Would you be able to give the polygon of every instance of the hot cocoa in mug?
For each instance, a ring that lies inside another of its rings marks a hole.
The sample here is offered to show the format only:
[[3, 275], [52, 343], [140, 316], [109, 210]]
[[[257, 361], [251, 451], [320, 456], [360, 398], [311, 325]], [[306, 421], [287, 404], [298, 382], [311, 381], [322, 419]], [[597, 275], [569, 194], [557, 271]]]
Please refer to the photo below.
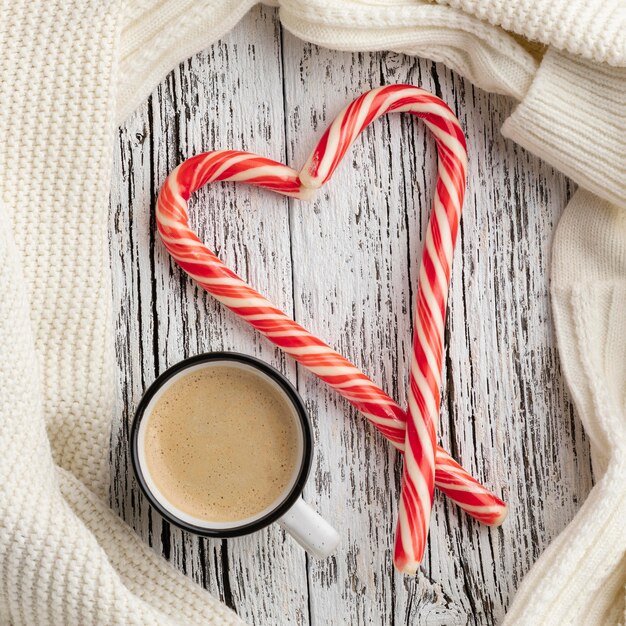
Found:
[[303, 402], [293, 387], [281, 373], [258, 359], [237, 353], [220, 352], [196, 356], [181, 362], [164, 372], [147, 391], [138, 406], [131, 434], [132, 463], [140, 485], [152, 505], [165, 519], [184, 529], [204, 536], [231, 537], [251, 533], [277, 520], [313, 556], [324, 557], [333, 552], [339, 542], [337, 532], [300, 498], [310, 469], [312, 458], [312, 440], [310, 424]]

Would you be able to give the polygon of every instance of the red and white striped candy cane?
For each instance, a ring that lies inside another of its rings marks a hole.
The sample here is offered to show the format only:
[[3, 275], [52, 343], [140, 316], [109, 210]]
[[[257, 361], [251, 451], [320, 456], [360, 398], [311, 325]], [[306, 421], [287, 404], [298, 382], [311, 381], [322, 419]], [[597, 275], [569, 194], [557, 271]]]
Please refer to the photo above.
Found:
[[318, 188], [330, 178], [350, 145], [368, 124], [383, 114], [393, 111], [409, 112], [422, 118], [435, 137], [438, 153], [438, 176], [432, 210], [424, 242], [418, 285], [408, 397], [408, 418], [406, 432], [402, 490], [394, 558], [396, 566], [402, 572], [414, 574], [425, 552], [435, 482], [436, 446], [436, 430], [439, 417], [445, 313], [454, 248], [465, 193], [467, 156], [465, 138], [457, 118], [443, 101], [422, 89], [406, 85], [397, 85], [372, 90], [357, 99], [343, 110], [332, 123], [311, 155], [300, 176], [305, 187]]
[[[247, 153], [231, 151], [220, 151], [198, 155], [180, 165], [167, 179], [161, 191], [157, 207], [157, 220], [159, 231], [168, 250], [184, 269], [208, 291], [229, 308], [240, 315], [258, 330], [333, 387], [358, 409], [401, 450], [405, 447], [406, 414], [399, 406], [353, 365], [280, 311], [227, 268], [202, 243], [188, 226], [187, 201], [195, 190], [206, 183], [221, 180], [234, 180], [268, 188], [283, 194], [303, 198], [310, 192], [301, 186], [295, 171], [279, 163]], [[436, 485], [470, 514], [484, 523], [496, 525], [506, 516], [506, 506], [466, 472], [441, 449], [436, 448]], [[402, 87], [423, 93], [427, 93], [412, 87]], [[339, 163], [336, 159], [332, 169]]]

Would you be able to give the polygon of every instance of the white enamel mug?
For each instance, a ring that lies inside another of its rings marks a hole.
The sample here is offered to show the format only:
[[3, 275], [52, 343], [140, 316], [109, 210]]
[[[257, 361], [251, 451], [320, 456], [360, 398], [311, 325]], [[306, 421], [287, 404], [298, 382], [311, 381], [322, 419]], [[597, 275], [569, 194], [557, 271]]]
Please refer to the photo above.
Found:
[[[139, 485], [152, 506], [166, 520], [184, 530], [203, 536], [221, 538], [237, 537], [255, 532], [275, 522], [285, 529], [307, 552], [318, 558], [325, 558], [334, 552], [339, 542], [338, 532], [301, 498], [312, 463], [313, 442], [310, 422], [303, 401], [291, 383], [278, 371], [263, 361], [247, 355], [233, 352], [214, 352], [191, 357], [172, 366], [157, 378], [144, 394], [137, 408], [131, 431], [131, 459]], [[161, 396], [172, 383], [195, 370], [221, 366], [241, 368], [260, 377], [285, 398], [293, 409], [293, 417], [298, 433], [298, 457], [300, 461], [286, 487], [277, 499], [263, 510], [251, 517], [230, 522], [218, 522], [198, 518], [180, 510], [165, 498], [151, 476], [146, 462], [145, 443], [146, 425], [152, 410]]]

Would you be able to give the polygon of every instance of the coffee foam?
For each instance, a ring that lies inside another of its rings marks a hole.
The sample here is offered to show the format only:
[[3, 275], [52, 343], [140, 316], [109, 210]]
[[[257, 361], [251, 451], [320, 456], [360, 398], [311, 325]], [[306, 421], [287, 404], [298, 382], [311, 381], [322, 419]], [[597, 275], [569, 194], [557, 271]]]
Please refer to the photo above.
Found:
[[150, 490], [164, 507], [182, 520], [204, 527], [220, 528], [237, 526], [257, 519], [272, 509], [286, 497], [297, 477], [302, 450], [302, 431], [295, 409], [283, 390], [271, 379], [250, 366], [233, 362], [204, 363], [185, 370], [172, 379], [157, 393], [148, 406], [140, 427], [139, 446], [140, 464]]

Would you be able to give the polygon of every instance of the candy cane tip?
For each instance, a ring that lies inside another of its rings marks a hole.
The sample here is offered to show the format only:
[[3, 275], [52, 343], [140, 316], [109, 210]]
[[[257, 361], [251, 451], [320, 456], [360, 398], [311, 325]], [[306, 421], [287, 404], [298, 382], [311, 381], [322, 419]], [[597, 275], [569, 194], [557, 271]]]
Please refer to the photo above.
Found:
[[312, 187], [306, 186], [302, 184], [298, 193], [296, 197], [300, 200], [309, 201], [314, 199], [316, 195], [317, 187]]
[[324, 181], [308, 172], [308, 168], [306, 167], [299, 173], [299, 179], [302, 187], [308, 189], [312, 190], [316, 190], [320, 188]]
[[487, 524], [488, 526], [497, 527], [501, 526], [507, 518], [509, 510], [506, 504], [502, 503], [500, 512], [498, 516], [491, 522]]
[[407, 561], [398, 562], [397, 559], [394, 563], [395, 569], [400, 573], [404, 575], [413, 577], [417, 574], [418, 566], [420, 564], [416, 563]]

